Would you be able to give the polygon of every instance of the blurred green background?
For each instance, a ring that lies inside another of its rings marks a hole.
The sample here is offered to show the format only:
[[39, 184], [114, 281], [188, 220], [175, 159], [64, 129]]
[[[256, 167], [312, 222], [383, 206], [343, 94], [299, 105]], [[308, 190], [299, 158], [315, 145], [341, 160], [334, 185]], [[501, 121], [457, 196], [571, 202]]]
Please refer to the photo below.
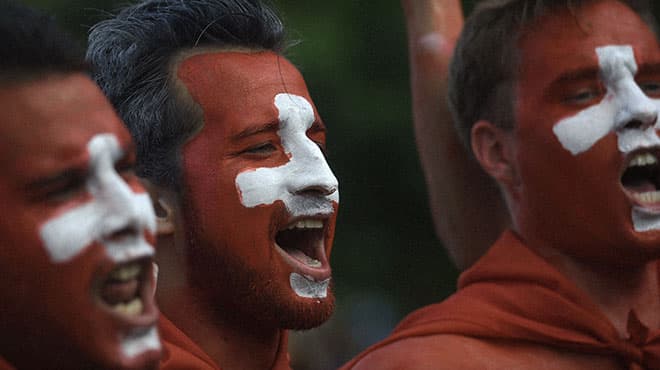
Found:
[[[415, 147], [412, 128], [406, 38], [401, 7], [398, 1], [365, 1], [275, 0], [271, 3], [278, 9], [287, 26], [290, 38], [301, 41], [287, 55], [302, 70], [317, 106], [329, 129], [328, 143], [330, 163], [340, 181], [341, 207], [332, 259], [338, 308], [332, 320], [321, 328], [295, 335], [291, 344], [293, 366], [297, 369], [333, 369], [370, 344], [384, 337], [405, 314], [420, 306], [441, 300], [454, 290], [457, 273], [433, 232], [425, 187]], [[106, 18], [126, 0], [24, 0], [24, 2], [54, 14], [63, 26], [84, 42], [88, 28], [99, 20]], [[472, 0], [465, 3], [467, 11], [472, 7]]]

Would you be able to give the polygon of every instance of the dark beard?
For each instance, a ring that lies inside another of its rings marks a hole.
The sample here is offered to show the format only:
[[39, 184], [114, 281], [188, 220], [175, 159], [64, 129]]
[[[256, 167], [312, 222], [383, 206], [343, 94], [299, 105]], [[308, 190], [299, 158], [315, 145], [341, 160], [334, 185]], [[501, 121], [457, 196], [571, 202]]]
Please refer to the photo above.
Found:
[[277, 272], [274, 268], [268, 271], [257, 271], [249, 268], [236, 256], [228, 252], [231, 247], [226, 245], [210, 245], [199, 240], [196, 235], [205, 235], [197, 230], [199, 223], [189, 221], [187, 228], [187, 259], [189, 276], [196, 298], [212, 309], [217, 319], [225, 323], [230, 323], [243, 330], [251, 330], [257, 332], [273, 329], [307, 330], [318, 326], [325, 322], [333, 313], [335, 300], [331, 283], [326, 299], [313, 299], [298, 297], [288, 283], [284, 286], [276, 282]]

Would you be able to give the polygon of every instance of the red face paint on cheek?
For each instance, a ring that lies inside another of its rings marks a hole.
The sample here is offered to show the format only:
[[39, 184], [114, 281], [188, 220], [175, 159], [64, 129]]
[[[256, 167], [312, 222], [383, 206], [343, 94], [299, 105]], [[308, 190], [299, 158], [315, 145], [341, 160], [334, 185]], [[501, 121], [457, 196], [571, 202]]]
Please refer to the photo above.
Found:
[[519, 42], [521, 62], [517, 85], [516, 120], [517, 159], [522, 183], [518, 190], [519, 213], [516, 217], [520, 232], [529, 243], [557, 248], [572, 256], [610, 263], [623, 263], [658, 253], [657, 246], [658, 232], [638, 233], [633, 230], [631, 215], [631, 203], [621, 186], [621, 176], [625, 166], [625, 159], [618, 147], [616, 134], [611, 132], [586, 151], [578, 154], [573, 154], [561, 144], [553, 129], [558, 122], [598, 104], [605, 98], [606, 86], [600, 78], [601, 73], [596, 48], [607, 46], [631, 45], [638, 65], [657, 64], [660, 60], [656, 41], [648, 27], [626, 5], [613, 1], [587, 3], [571, 15], [567, 10], [546, 14], [525, 30]]
[[[298, 132], [296, 139], [308, 143], [321, 141], [318, 145], [325, 146], [325, 135], [317, 130], [324, 127], [313, 104], [301, 75], [285, 58], [269, 52], [250, 53], [230, 52], [217, 52], [190, 56], [179, 65], [177, 76], [203, 113], [204, 125], [201, 131], [183, 147], [186, 226], [190, 238], [191, 268], [194, 280], [210, 299], [233, 300], [232, 296], [242, 296], [244, 302], [235, 304], [265, 311], [262, 317], [269, 316], [272, 304], [278, 307], [314, 304], [326, 316], [332, 297], [325, 299], [323, 305], [300, 297], [293, 292], [289, 281], [291, 273], [296, 271], [297, 266], [276, 243], [281, 231], [301, 219], [295, 219], [282, 199], [246, 207], [242, 191], [237, 184], [237, 177], [242, 174], [285, 166], [293, 160], [293, 153], [285, 150], [281, 131], [280, 111], [275, 102], [278, 95], [289, 94], [291, 100], [311, 107], [310, 119], [313, 123], [308, 132]], [[330, 206], [331, 212], [318, 220], [324, 229], [310, 232], [310, 240], [318, 238], [322, 251], [308, 252], [315, 255], [323, 266], [318, 275], [331, 276], [327, 257], [330, 252], [336, 214]], [[299, 104], [291, 106], [296, 117], [304, 112]], [[300, 320], [308, 321], [302, 308], [290, 316], [300, 316]], [[271, 179], [274, 183], [281, 184], [292, 179]], [[264, 320], [280, 320], [273, 316]]]
[[[0, 209], [6, 216], [0, 219], [0, 233], [4, 247], [0, 249], [0, 268], [5, 277], [0, 285], [0, 295], [7, 304], [0, 307], [0, 324], [2, 348], [11, 348], [2, 355], [19, 368], [45, 368], [55, 366], [63, 368], [95, 367], [116, 368], [139, 366], [157, 362], [160, 352], [157, 336], [156, 347], [133, 356], [127, 355], [125, 337], [135, 331], [154, 326], [158, 313], [153, 301], [145, 298], [143, 314], [130, 318], [115, 314], [102, 300], [99, 284], [108, 281], [108, 274], [118, 266], [109, 258], [107, 246], [91, 239], [88, 245], [58, 261], [48, 248], [42, 232], [45, 225], [72, 211], [84, 208], [95, 200], [86, 185], [91, 172], [89, 144], [96, 136], [111, 138], [118, 147], [129, 147], [130, 138], [108, 102], [93, 82], [84, 75], [53, 76], [55, 77], [0, 89], [1, 154]], [[111, 182], [116, 185], [123, 184], [126, 195], [144, 191], [134, 178], [122, 180], [109, 163], [105, 175], [115, 174]], [[126, 208], [107, 210], [115, 217]], [[75, 228], [85, 228], [86, 222], [79, 222]], [[15, 345], [16, 338], [20, 338], [20, 346]]]

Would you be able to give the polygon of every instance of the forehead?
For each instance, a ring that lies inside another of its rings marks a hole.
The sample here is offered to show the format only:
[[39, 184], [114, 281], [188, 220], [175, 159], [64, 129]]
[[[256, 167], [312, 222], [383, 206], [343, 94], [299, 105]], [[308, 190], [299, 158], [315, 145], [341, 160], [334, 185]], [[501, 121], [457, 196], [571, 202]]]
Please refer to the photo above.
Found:
[[625, 4], [612, 0], [587, 2], [579, 8], [571, 10], [562, 8], [548, 12], [523, 29], [518, 43], [520, 54], [519, 81], [543, 83], [556, 78], [558, 74], [564, 73], [568, 70], [575, 70], [598, 67], [598, 59], [595, 48], [607, 45], [632, 45], [638, 66], [660, 61], [657, 42], [652, 32], [639, 16]]
[[78, 157], [87, 155], [87, 144], [92, 137], [99, 133], [111, 133], [116, 135], [123, 147], [130, 141], [130, 137], [108, 101], [93, 81], [83, 74], [72, 74], [68, 75], [55, 75], [29, 82], [0, 88], [0, 167], [6, 171], [15, 164], [20, 163], [22, 171], [31, 171], [50, 170]]
[[192, 97], [203, 109], [207, 126], [212, 121], [234, 122], [238, 116], [253, 123], [269, 123], [277, 120], [277, 112], [274, 101], [276, 94], [287, 93], [301, 96], [312, 102], [302, 75], [287, 59], [273, 52], [243, 52], [221, 51], [194, 55], [186, 58], [181, 62], [177, 71], [177, 76]]

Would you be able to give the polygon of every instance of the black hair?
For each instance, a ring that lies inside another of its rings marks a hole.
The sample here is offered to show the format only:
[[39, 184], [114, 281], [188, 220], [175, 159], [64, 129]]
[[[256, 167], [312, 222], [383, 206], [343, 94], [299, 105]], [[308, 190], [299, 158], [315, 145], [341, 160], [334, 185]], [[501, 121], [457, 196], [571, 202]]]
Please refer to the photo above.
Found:
[[89, 36], [87, 57], [93, 68], [95, 78], [125, 122], [137, 145], [137, 174], [156, 184], [177, 191], [181, 190], [180, 148], [185, 141], [197, 132], [203, 124], [203, 117], [195, 105], [185, 101], [176, 90], [173, 62], [181, 53], [199, 48], [227, 49], [232, 48], [243, 48], [257, 50], [269, 50], [280, 53], [285, 49], [285, 36], [283, 24], [273, 10], [257, 0], [146, 0], [123, 9], [114, 18], [103, 21], [93, 27]]
[[0, 83], [19, 82], [40, 77], [52, 73], [64, 73], [86, 71], [82, 48], [72, 38], [59, 28], [52, 17], [33, 9], [9, 0], [0, 0], [0, 32], [2, 39], [0, 46]]

